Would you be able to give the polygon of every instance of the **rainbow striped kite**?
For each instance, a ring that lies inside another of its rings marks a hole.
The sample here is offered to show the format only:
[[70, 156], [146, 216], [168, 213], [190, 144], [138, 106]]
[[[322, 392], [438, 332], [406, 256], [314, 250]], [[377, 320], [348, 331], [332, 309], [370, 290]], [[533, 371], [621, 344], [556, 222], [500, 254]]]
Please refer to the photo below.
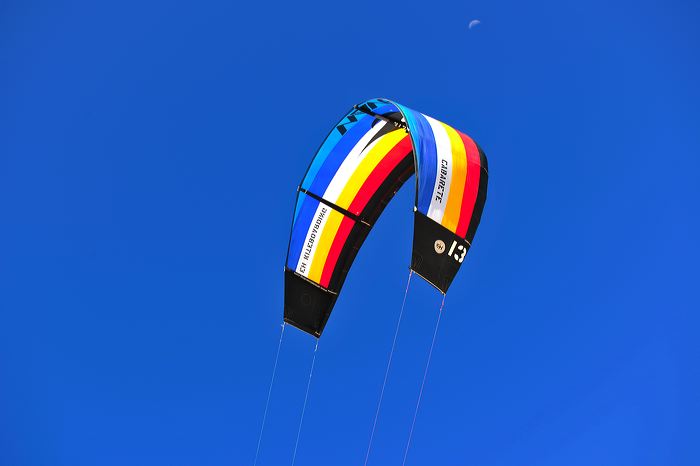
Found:
[[386, 99], [373, 99], [357, 105], [332, 129], [313, 159], [299, 187], [285, 270], [285, 321], [319, 338], [357, 252], [388, 202], [411, 175], [416, 172], [416, 199], [413, 250], [411, 269], [442, 292], [446, 292], [465, 257], [479, 223], [486, 198], [487, 182], [487, 162], [484, 153], [471, 138], [450, 126], [423, 114]]

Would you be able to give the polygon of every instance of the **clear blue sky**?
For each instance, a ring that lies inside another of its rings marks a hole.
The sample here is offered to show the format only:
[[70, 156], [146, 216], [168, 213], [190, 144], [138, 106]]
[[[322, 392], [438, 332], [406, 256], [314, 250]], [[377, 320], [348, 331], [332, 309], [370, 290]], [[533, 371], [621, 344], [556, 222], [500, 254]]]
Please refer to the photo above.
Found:
[[[0, 5], [0, 464], [11, 466], [252, 465], [282, 317], [283, 268], [296, 187], [322, 137], [350, 105], [371, 97], [387, 97], [445, 121], [475, 137], [490, 158], [489, 197], [473, 247], [449, 293], [408, 464], [489, 466], [700, 465], [698, 308], [700, 124], [700, 6], [693, 1], [291, 2], [49, 2], [8, 0]], [[409, 182], [393, 201], [361, 250], [320, 344], [296, 465], [361, 465], [405, 283], [411, 246], [413, 183]], [[410, 293], [370, 465], [400, 465], [440, 296], [416, 279]], [[289, 465], [314, 343], [312, 337], [288, 328], [260, 455], [262, 465]]]

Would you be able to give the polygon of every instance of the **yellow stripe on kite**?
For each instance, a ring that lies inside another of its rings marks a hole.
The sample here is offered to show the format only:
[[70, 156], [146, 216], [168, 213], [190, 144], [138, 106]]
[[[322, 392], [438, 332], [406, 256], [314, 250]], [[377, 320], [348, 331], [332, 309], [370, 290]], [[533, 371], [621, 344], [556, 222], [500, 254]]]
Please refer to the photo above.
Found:
[[330, 213], [327, 219], [317, 245], [313, 260], [309, 271], [308, 278], [316, 283], [320, 283], [323, 270], [330, 248], [337, 233], [340, 224], [344, 215], [334, 209], [330, 209]]
[[405, 136], [405, 132], [400, 130], [395, 130], [381, 137], [366, 155], [350, 178], [338, 197], [336, 204], [344, 209], [348, 209], [359, 191], [367, 179], [381, 161]]
[[462, 140], [457, 132], [453, 128], [448, 125], [441, 123], [446, 130], [450, 141], [452, 153], [452, 169], [450, 189], [446, 207], [442, 221], [442, 225], [452, 232], [456, 232], [459, 220], [467, 172], [467, 161], [465, 148]]
[[[380, 137], [364, 157], [350, 177], [337, 199], [327, 199], [332, 202], [342, 208], [348, 209], [360, 189], [366, 180], [379, 163], [393, 147], [401, 141], [405, 135], [404, 131], [397, 130]], [[316, 248], [313, 261], [307, 278], [319, 284], [328, 255], [344, 215], [332, 209], [327, 220]]]

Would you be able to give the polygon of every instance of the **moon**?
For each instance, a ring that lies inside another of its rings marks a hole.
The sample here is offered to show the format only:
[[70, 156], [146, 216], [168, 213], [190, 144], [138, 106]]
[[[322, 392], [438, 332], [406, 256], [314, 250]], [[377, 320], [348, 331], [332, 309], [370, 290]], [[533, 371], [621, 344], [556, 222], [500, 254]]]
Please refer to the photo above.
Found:
[[481, 21], [477, 19], [473, 19], [475, 20], [470, 21], [468, 27], [470, 29], [471, 29], [476, 26], [480, 24], [481, 22]]

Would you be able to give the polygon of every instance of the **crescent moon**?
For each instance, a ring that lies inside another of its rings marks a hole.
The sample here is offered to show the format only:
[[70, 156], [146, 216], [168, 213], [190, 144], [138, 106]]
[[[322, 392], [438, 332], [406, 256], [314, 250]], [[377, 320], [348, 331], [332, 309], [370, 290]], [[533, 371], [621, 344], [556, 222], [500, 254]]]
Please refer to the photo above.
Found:
[[469, 22], [468, 28], [471, 29], [477, 25], [479, 25], [481, 23], [480, 20], [476, 19]]

